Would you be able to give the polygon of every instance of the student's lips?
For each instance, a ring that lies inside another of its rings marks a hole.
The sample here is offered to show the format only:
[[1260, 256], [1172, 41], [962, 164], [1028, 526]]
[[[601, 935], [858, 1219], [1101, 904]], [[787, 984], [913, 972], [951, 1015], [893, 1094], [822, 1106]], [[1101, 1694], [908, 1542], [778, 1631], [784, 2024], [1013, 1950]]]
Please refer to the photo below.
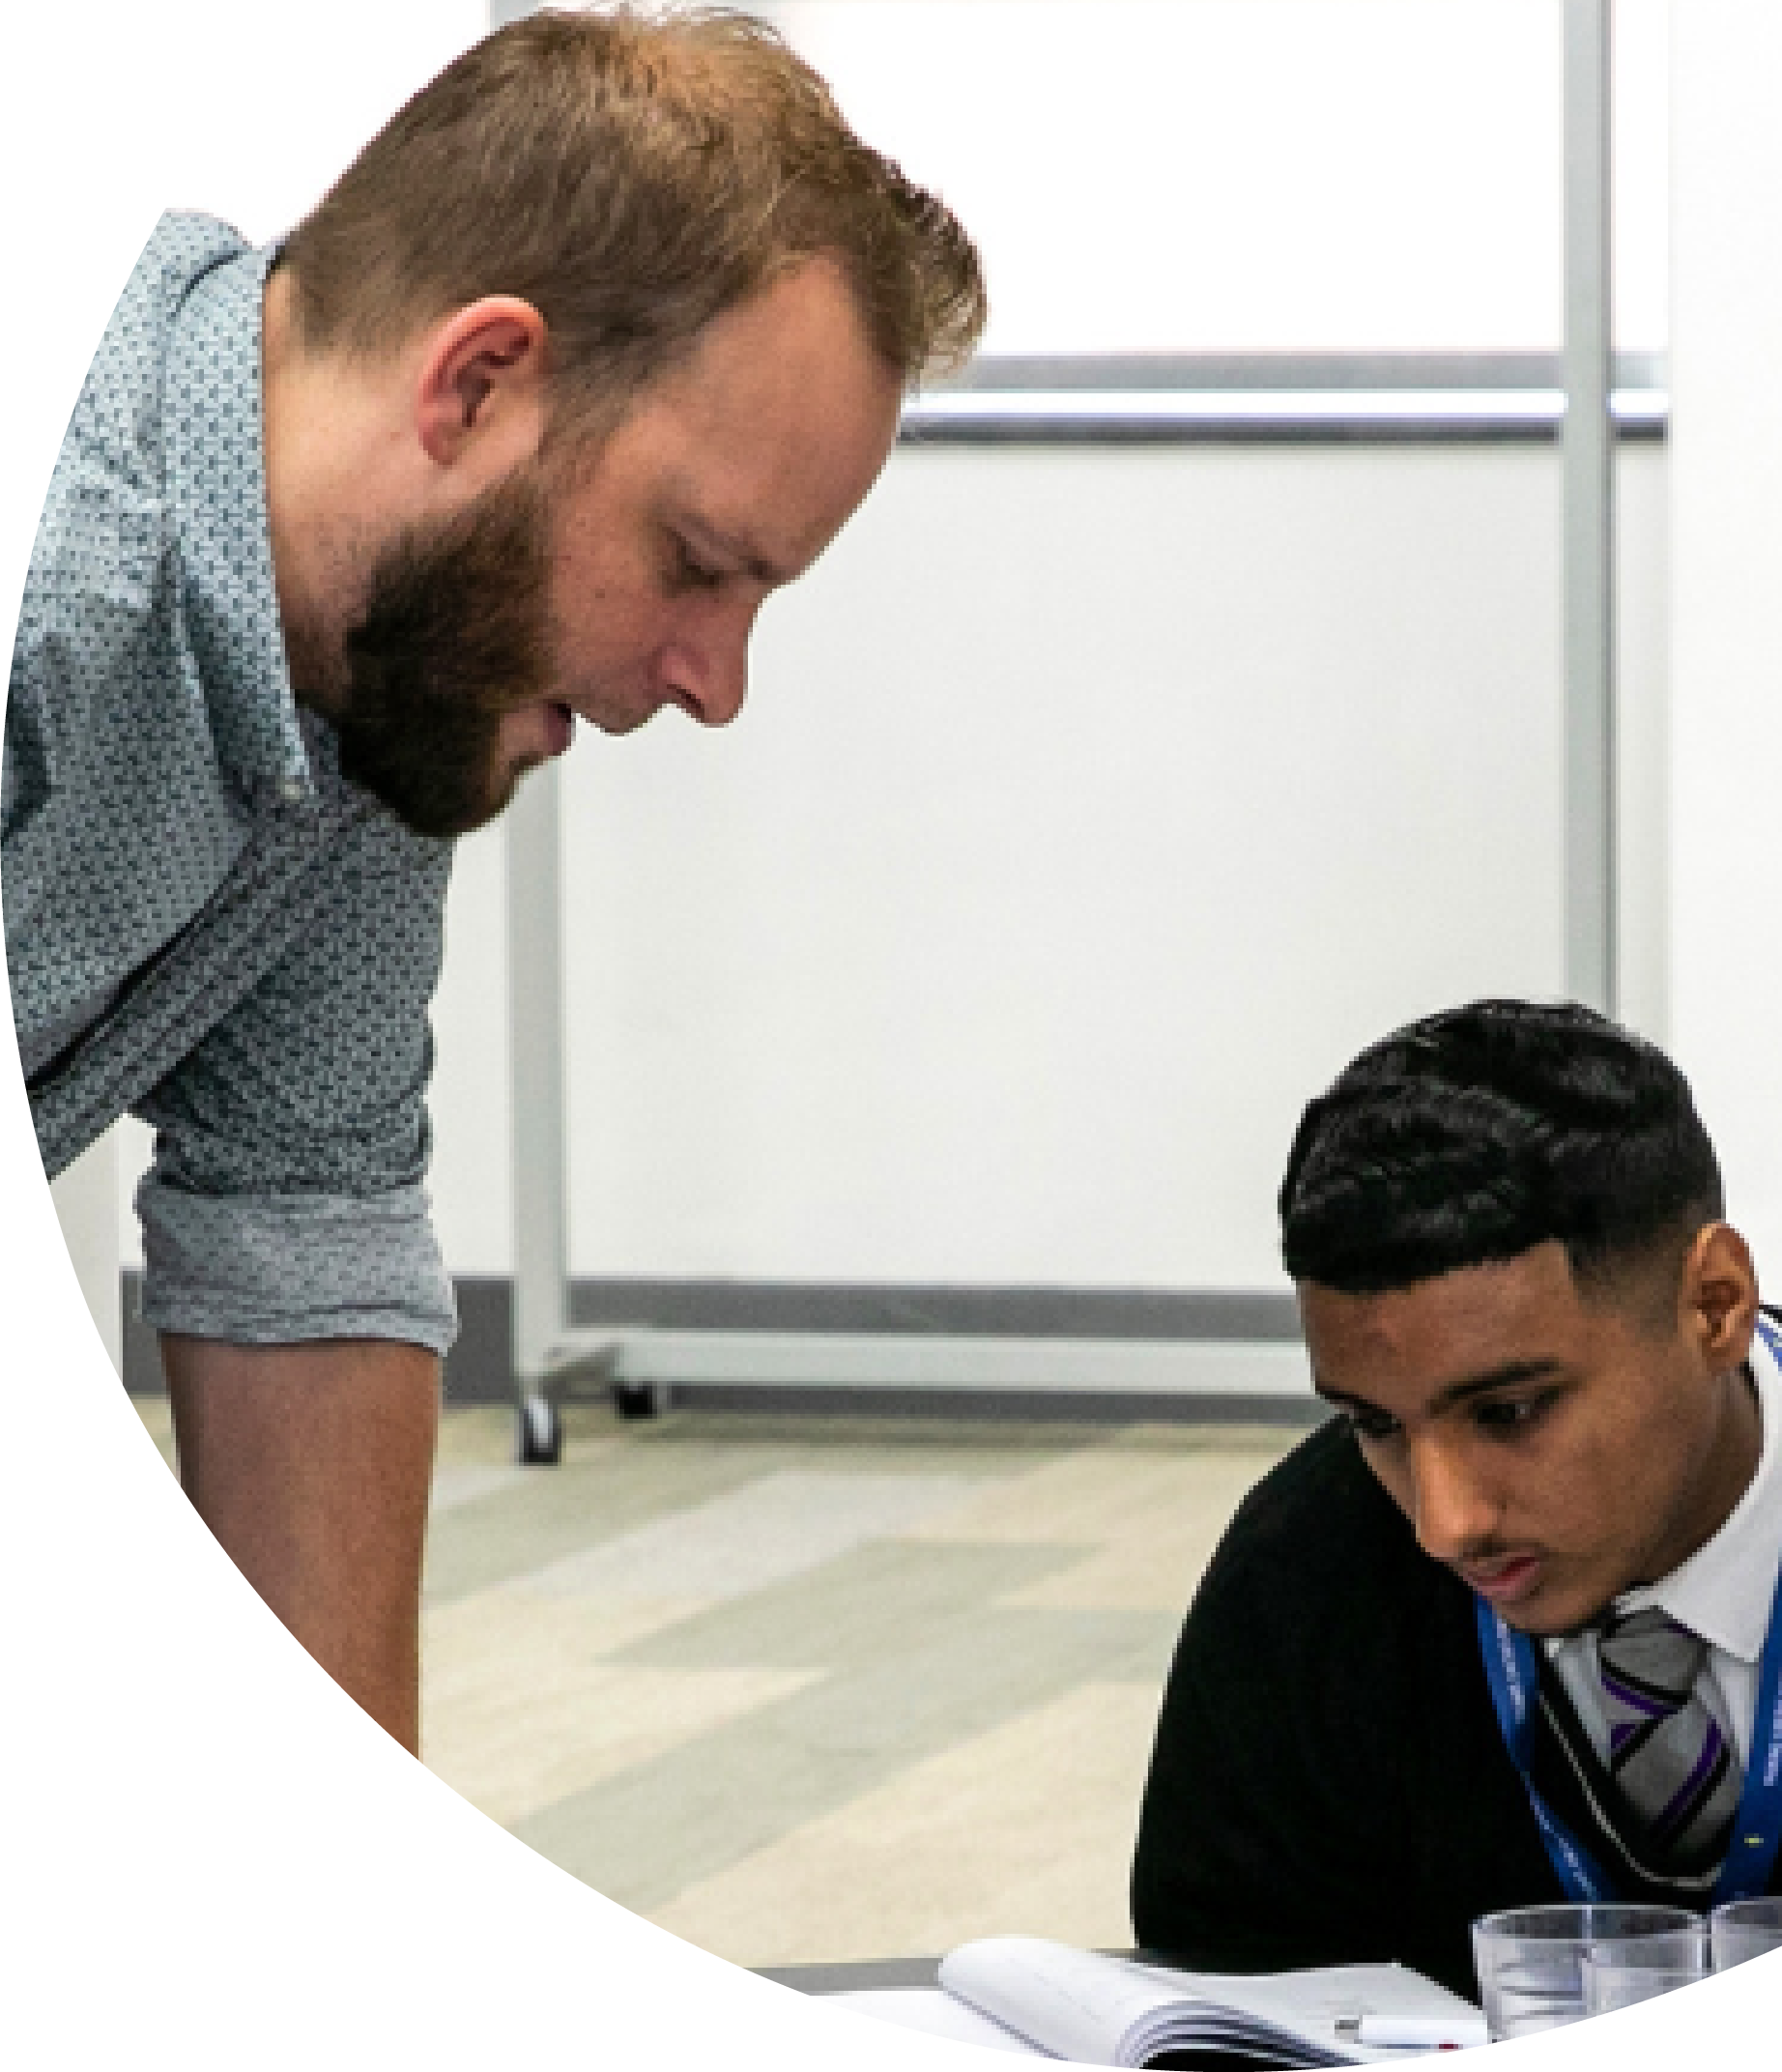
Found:
[[1484, 1561], [1457, 1564], [1457, 1573], [1476, 1593], [1494, 1605], [1513, 1604], [1530, 1595], [1538, 1585], [1543, 1566], [1540, 1557], [1533, 1554], [1519, 1554]]

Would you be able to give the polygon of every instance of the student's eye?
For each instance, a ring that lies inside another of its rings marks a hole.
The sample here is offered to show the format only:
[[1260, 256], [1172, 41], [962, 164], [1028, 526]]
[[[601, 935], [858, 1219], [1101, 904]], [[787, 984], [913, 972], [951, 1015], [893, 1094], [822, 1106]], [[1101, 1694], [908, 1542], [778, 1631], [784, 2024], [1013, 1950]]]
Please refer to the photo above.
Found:
[[1346, 1420], [1358, 1436], [1365, 1441], [1379, 1442], [1394, 1436], [1399, 1430], [1398, 1421], [1384, 1411], [1358, 1409], [1343, 1412]]
[[1539, 1421], [1555, 1399], [1553, 1392], [1543, 1392], [1531, 1396], [1491, 1399], [1477, 1405], [1474, 1414], [1477, 1423], [1485, 1430], [1501, 1434], [1513, 1434], [1528, 1428]]

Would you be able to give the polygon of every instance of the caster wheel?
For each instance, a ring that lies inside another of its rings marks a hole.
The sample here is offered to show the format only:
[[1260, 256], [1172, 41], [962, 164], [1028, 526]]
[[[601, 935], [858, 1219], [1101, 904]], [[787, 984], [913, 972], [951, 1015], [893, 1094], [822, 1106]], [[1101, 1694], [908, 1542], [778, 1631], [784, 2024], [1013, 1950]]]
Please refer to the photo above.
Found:
[[556, 1405], [543, 1396], [530, 1395], [520, 1405], [517, 1412], [516, 1461], [525, 1465], [559, 1465], [561, 1453], [561, 1424]]
[[652, 1383], [615, 1384], [614, 1400], [618, 1417], [626, 1421], [649, 1419], [657, 1417], [661, 1407], [658, 1389]]

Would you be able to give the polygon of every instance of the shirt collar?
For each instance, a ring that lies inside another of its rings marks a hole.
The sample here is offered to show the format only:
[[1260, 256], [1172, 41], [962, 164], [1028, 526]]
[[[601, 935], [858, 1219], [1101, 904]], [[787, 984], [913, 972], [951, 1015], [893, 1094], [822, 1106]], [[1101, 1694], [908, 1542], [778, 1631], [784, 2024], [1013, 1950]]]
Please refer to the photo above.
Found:
[[195, 662], [217, 757], [253, 802], [269, 796], [289, 802], [313, 795], [313, 779], [286, 661], [273, 575], [265, 475], [261, 362], [262, 299], [273, 251], [244, 248], [200, 274], [178, 311], [168, 348], [163, 412], [167, 443], [169, 491], [178, 526], [185, 635]]
[[1782, 1555], [1782, 1373], [1762, 1329], [1754, 1338], [1749, 1361], [1763, 1431], [1760, 1461], [1742, 1496], [1716, 1534], [1669, 1574], [1616, 1600], [1618, 1610], [1634, 1610], [1653, 1603], [1724, 1653], [1755, 1664], [1767, 1638]]

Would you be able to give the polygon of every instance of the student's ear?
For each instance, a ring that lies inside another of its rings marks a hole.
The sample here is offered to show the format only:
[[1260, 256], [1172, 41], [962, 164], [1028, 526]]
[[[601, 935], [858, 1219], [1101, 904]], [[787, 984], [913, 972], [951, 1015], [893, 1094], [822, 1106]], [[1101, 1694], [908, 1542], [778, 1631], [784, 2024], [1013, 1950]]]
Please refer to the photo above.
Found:
[[486, 297], [441, 319], [425, 336], [413, 392], [416, 434], [430, 459], [444, 468], [472, 464], [478, 477], [492, 481], [536, 452], [544, 422], [547, 327], [538, 309], [521, 298]]
[[1726, 1371], [1740, 1366], [1748, 1355], [1757, 1321], [1759, 1296], [1756, 1271], [1748, 1246], [1739, 1232], [1722, 1221], [1704, 1225], [1691, 1243], [1683, 1267], [1681, 1302], [1688, 1328], [1693, 1332], [1704, 1360], [1712, 1371]]

